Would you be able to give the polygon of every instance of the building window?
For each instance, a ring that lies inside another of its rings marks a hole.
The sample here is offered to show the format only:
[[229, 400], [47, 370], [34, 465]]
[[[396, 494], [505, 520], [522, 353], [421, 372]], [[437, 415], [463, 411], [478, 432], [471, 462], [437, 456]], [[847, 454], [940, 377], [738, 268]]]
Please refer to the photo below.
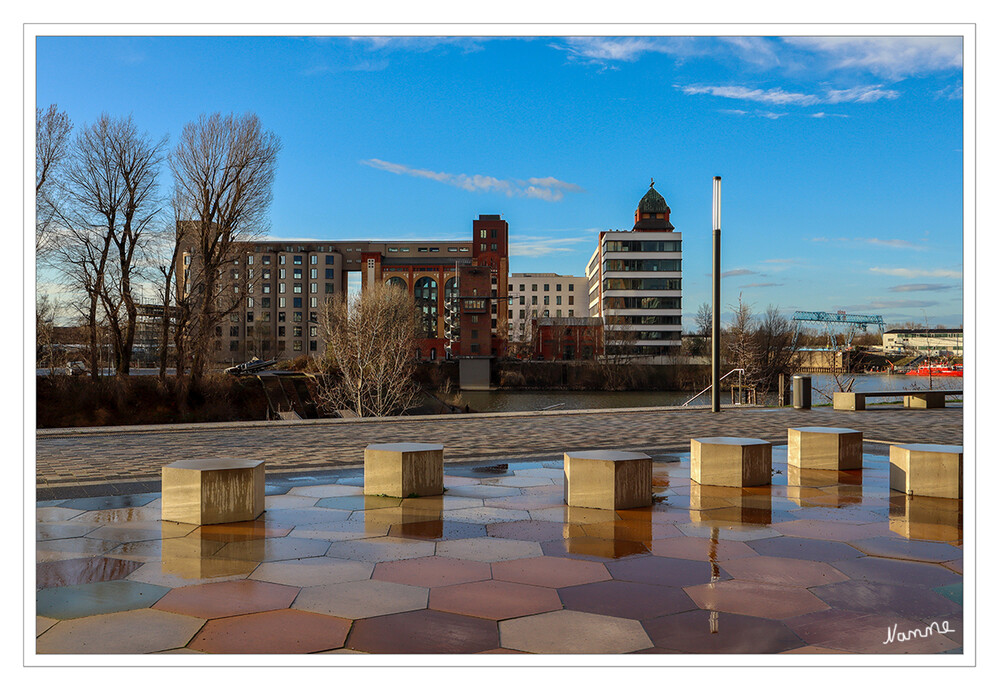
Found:
[[544, 284], [544, 286], [543, 290], [548, 293], [550, 286], [549, 284]]
[[294, 265], [301, 265], [303, 257], [300, 255], [294, 255], [294, 260], [293, 258]]
[[286, 327], [284, 326], [279, 326], [278, 329], [278, 336], [283, 338], [286, 334]]
[[544, 295], [543, 300], [544, 305], [549, 305], [549, 297], [548, 295]]
[[297, 280], [303, 279], [302, 278], [302, 269], [298, 268], [294, 268], [296, 269], [293, 269], [293, 278]]
[[271, 285], [269, 284], [263, 284], [262, 289], [263, 293], [266, 294], [270, 294], [271, 290]]
[[293, 337], [301, 337], [303, 332], [301, 326], [294, 326], [293, 329]]
[[325, 294], [333, 294], [334, 292], [334, 287], [332, 283], [325, 283]]
[[286, 298], [282, 297], [279, 297], [278, 304], [279, 308], [285, 308], [286, 304]]
[[526, 317], [526, 311], [524, 310], [519, 310], [519, 319], [524, 320]]
[[333, 280], [334, 278], [334, 269], [326, 269], [325, 274], [326, 281], [327, 280]]
[[478, 323], [478, 315], [472, 315], [471, 318], [471, 323]]
[[428, 337], [437, 337], [438, 301], [438, 285], [431, 277], [423, 277], [416, 281], [414, 288], [414, 297], [417, 309], [421, 316], [424, 334]]
[[313, 255], [311, 256], [310, 257], [310, 264], [314, 265], [318, 263], [318, 257], [319, 256]]
[[317, 351], [317, 341], [313, 340], [311, 340], [309, 346], [310, 351]]
[[497, 251], [497, 244], [495, 243], [491, 243], [491, 251]]
[[278, 341], [278, 348], [277, 346], [278, 351], [283, 351], [286, 349], [286, 345], [285, 341]]
[[310, 337], [317, 337], [318, 333], [318, 327], [314, 325], [311, 325], [309, 331]]
[[560, 310], [556, 310], [556, 317], [561, 317], [562, 315], [562, 310], [558, 309]]
[[335, 265], [335, 256], [333, 255], [326, 255], [325, 260], [326, 265]]
[[314, 282], [310, 284], [310, 293], [318, 293], [318, 284]]
[[571, 282], [568, 286], [568, 290], [571, 292], [574, 291], [574, 284], [571, 284]]
[[293, 341], [293, 350], [296, 351], [302, 351], [302, 342], [299, 340], [295, 340], [297, 341]]
[[318, 321], [318, 317], [316, 312], [310, 312], [309, 315], [309, 321], [312, 323], [317, 323]]
[[278, 262], [281, 266], [286, 264], [286, 256], [282, 254], [278, 257]]
[[271, 273], [270, 269], [263, 269], [262, 272], [262, 278], [265, 280], [269, 280], [271, 277]]
[[522, 294], [519, 298], [519, 303], [522, 305], [526, 304], [525, 303], [525, 296], [523, 295]]
[[286, 292], [286, 284], [284, 283], [279, 283], [278, 286], [278, 294], [282, 294]]
[[300, 297], [296, 297], [294, 298], [293, 299], [293, 307], [296, 308], [302, 308], [302, 298]]
[[271, 298], [267, 297], [263, 298], [262, 297], [261, 303], [262, 301], [262, 307], [266, 309], [271, 307]]
[[248, 311], [246, 317], [246, 322], [251, 324], [254, 320], [254, 312], [250, 311]]
[[230, 341], [229, 346], [229, 350], [234, 352], [238, 350], [238, 341]]
[[574, 296], [570, 295], [569, 297], [568, 295], [568, 303], [569, 305], [573, 305], [574, 303]]
[[279, 312], [278, 315], [278, 322], [285, 322], [286, 320], [286, 312]]
[[480, 231], [480, 238], [483, 239], [487, 238], [487, 230], [483, 229], [481, 230]]
[[318, 306], [318, 299], [315, 297], [311, 297], [310, 300], [310, 308], [317, 308]]
[[556, 305], [561, 305], [562, 303], [562, 299], [561, 295], [556, 295]]
[[531, 290], [532, 292], [536, 292], [537, 290], [537, 284], [532, 284], [531, 286]]
[[571, 317], [574, 315], [574, 310], [570, 309], [569, 311], [568, 309], [568, 316]]
[[247, 298], [247, 307], [251, 309], [254, 305], [254, 299], [252, 296]]
[[303, 320], [302, 317], [302, 312], [293, 312], [293, 321], [297, 322], [301, 322]]
[[263, 312], [262, 315], [261, 320], [264, 322], [270, 322], [270, 320], [271, 312], [267, 311], [269, 312]]
[[294, 294], [301, 294], [302, 292], [302, 284], [300, 283], [294, 283], [293, 286], [293, 290]]

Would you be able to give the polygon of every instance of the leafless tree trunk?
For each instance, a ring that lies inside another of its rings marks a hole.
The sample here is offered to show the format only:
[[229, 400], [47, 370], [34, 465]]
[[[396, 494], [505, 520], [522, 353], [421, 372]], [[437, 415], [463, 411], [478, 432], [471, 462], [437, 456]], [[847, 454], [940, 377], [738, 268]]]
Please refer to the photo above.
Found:
[[327, 300], [323, 313], [322, 325], [327, 345], [321, 365], [324, 372], [319, 389], [321, 398], [332, 409], [349, 409], [359, 416], [384, 416], [400, 414], [413, 405], [420, 391], [413, 379], [416, 363], [413, 357], [421, 324], [412, 296], [401, 289], [386, 285], [376, 285], [349, 301], [338, 297]]
[[45, 111], [36, 107], [36, 231], [35, 242], [36, 256], [40, 258], [47, 257], [54, 249], [53, 233], [60, 216], [62, 172], [69, 152], [72, 123], [67, 115], [52, 104]]
[[255, 114], [238, 115], [214, 113], [187, 124], [170, 159], [176, 190], [187, 228], [187, 242], [193, 254], [189, 286], [192, 299], [187, 341], [193, 357], [191, 367], [192, 382], [200, 380], [204, 375], [216, 329], [226, 315], [234, 311], [243, 295], [236, 295], [224, 271], [235, 258], [234, 243], [247, 240], [263, 230], [270, 199], [280, 143], [276, 135], [262, 128], [259, 118]]

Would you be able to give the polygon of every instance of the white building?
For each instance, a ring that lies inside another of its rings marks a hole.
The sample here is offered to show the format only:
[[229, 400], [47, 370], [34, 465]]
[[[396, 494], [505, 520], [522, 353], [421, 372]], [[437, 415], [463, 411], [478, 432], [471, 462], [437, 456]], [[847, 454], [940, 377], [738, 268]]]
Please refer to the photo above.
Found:
[[531, 319], [556, 317], [586, 317], [590, 315], [587, 293], [587, 278], [582, 276], [561, 275], [553, 273], [515, 273], [510, 275], [507, 294], [511, 297], [508, 316], [510, 327], [510, 340], [527, 342], [531, 339]]
[[635, 224], [631, 230], [601, 232], [596, 249], [587, 267], [589, 315], [602, 317], [605, 325], [605, 342], [608, 349], [618, 346], [642, 355], [660, 355], [680, 346], [682, 303], [681, 277], [682, 237], [669, 221], [670, 209], [663, 197], [651, 186], [641, 201], [635, 213]]
[[894, 329], [882, 333], [882, 349], [886, 352], [891, 353], [912, 352], [928, 356], [954, 356], [963, 357], [963, 329]]

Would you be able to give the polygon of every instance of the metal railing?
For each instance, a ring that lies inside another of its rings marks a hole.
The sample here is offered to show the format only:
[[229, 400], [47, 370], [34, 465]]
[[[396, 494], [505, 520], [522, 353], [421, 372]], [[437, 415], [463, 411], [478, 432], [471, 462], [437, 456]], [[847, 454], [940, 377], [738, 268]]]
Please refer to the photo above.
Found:
[[[738, 368], [730, 371], [719, 378], [719, 382], [734, 373], [739, 372], [739, 380], [738, 387], [740, 391], [739, 401], [741, 401], [742, 380], [742, 376], [745, 371], [743, 368]], [[685, 402], [680, 406], [684, 407], [702, 395], [710, 390], [713, 386], [713, 384], [707, 387]]]

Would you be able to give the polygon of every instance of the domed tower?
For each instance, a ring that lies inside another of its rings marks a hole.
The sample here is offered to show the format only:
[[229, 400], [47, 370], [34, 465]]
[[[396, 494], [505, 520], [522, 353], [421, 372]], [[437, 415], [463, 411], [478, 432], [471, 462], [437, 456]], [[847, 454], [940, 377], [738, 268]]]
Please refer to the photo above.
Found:
[[669, 220], [671, 210], [663, 196], [654, 189], [654, 178], [650, 183], [650, 188], [642, 198], [635, 213], [635, 223], [632, 230], [641, 231], [665, 231], [672, 232], [674, 227]]

